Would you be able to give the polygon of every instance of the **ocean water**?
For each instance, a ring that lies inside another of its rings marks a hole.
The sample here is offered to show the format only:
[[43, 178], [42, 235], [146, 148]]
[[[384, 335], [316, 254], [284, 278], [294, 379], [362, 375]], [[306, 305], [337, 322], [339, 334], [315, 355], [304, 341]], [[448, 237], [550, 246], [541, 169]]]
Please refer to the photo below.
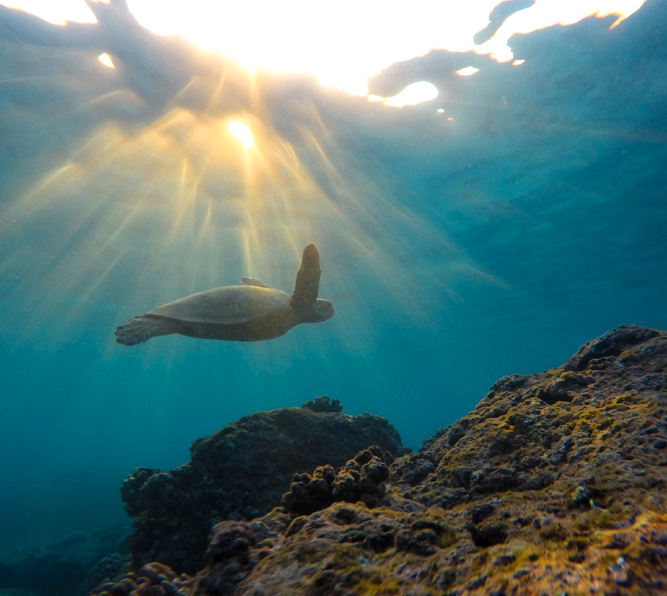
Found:
[[[170, 469], [189, 460], [190, 443], [251, 412], [300, 405], [320, 394], [339, 399], [348, 415], [368, 412], [388, 418], [411, 448], [471, 410], [500, 376], [543, 371], [562, 364], [581, 344], [622, 323], [667, 329], [667, 47], [664, 43], [667, 3], [651, 0], [612, 31], [613, 16], [514, 37], [509, 44], [522, 65], [497, 64], [487, 58], [434, 53], [388, 69], [375, 82], [401, 86], [426, 79], [440, 88], [437, 100], [395, 109], [322, 87], [306, 76], [258, 72], [244, 96], [248, 77], [229, 57], [211, 56], [190, 45], [171, 56], [165, 68], [141, 60], [127, 42], [110, 50], [118, 68], [106, 69], [91, 49], [70, 47], [31, 27], [8, 29], [9, 13], [0, 11], [0, 297], [3, 315], [0, 319], [0, 551], [41, 546], [66, 535], [126, 520], [119, 494], [121, 482], [136, 466]], [[337, 314], [325, 323], [300, 326], [272, 341], [251, 343], [204, 341], [172, 335], [129, 348], [115, 344], [113, 330], [131, 317], [191, 293], [253, 277], [291, 293], [302, 248], [311, 241], [319, 246], [323, 270], [319, 296], [332, 300]], [[247, 124], [255, 145], [247, 148], [228, 132], [231, 119]], [[196, 58], [225, 66], [231, 75], [220, 89], [220, 68], [193, 70]], [[464, 79], [454, 74], [453, 58], [459, 67], [475, 64], [481, 71]]]

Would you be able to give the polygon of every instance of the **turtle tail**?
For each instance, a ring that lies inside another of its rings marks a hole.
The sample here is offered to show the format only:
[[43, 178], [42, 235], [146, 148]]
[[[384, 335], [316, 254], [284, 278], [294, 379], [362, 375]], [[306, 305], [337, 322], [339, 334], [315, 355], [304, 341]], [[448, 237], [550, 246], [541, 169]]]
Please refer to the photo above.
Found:
[[295, 309], [312, 306], [317, 298], [321, 273], [320, 264], [320, 256], [317, 247], [312, 243], [304, 248], [301, 265], [297, 275], [294, 292], [290, 302], [290, 306]]
[[164, 323], [159, 319], [143, 316], [134, 317], [125, 325], [117, 327], [114, 333], [117, 343], [127, 346], [130, 346], [145, 342], [153, 337], [173, 333], [174, 331], [166, 329]]

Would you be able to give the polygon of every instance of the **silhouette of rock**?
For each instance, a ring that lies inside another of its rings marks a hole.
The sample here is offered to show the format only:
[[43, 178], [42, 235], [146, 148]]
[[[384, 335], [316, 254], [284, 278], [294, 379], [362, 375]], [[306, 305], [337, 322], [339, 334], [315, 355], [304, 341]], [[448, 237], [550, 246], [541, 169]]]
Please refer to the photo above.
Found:
[[339, 467], [370, 445], [376, 445], [394, 455], [402, 455], [408, 450], [402, 446], [398, 433], [385, 419], [368, 414], [349, 416], [337, 411], [314, 411], [309, 406], [261, 412], [242, 418], [210, 436], [196, 441], [191, 445], [192, 461], [166, 473], [156, 469], [138, 468], [125, 480], [121, 492], [128, 516], [135, 517], [134, 532], [128, 540], [134, 570], [149, 562], [156, 561], [169, 565], [179, 572], [194, 573], [201, 568], [211, 529], [218, 521], [251, 519], [265, 514], [280, 503], [282, 494], [288, 489], [295, 471], [313, 469], [319, 465], [328, 464]]
[[317, 396], [314, 400], [310, 400], [303, 405], [302, 408], [310, 409], [315, 412], [341, 412], [343, 408], [338, 399], [330, 400], [329, 396]]
[[[4, 593], [4, 589], [30, 590], [40, 593], [55, 596], [72, 596], [80, 590], [85, 594], [100, 582], [85, 583], [92, 570], [97, 568], [98, 578], [111, 577], [127, 570], [128, 555], [123, 543], [130, 530], [127, 525], [117, 525], [90, 533], [76, 532], [68, 536], [59, 542], [37, 550], [27, 550], [0, 554], [0, 593]], [[108, 567], [109, 574], [103, 574], [105, 560]], [[116, 564], [111, 566], [109, 557], [116, 558]]]

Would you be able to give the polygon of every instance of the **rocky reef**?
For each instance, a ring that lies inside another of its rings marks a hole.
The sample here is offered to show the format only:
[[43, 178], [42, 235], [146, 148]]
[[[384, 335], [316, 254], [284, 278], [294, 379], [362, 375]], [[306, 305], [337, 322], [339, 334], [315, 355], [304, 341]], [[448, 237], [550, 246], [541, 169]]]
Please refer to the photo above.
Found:
[[[562, 366], [542, 373], [501, 378], [470, 414], [426, 441], [417, 453], [404, 455], [388, 463], [381, 446], [363, 450], [350, 462], [337, 461], [333, 440], [328, 465], [296, 466], [290, 489], [280, 506], [253, 520], [229, 519], [216, 525], [208, 540], [203, 569], [193, 577], [178, 576], [166, 567], [152, 580], [137, 580], [146, 569], [120, 581], [108, 582], [93, 592], [99, 596], [134, 594], [179, 594], [191, 596], [251, 595], [439, 595], [666, 594], [667, 583], [667, 333], [635, 326], [621, 326], [586, 344]], [[241, 430], [251, 416], [207, 439], [211, 458], [227, 441], [241, 439]], [[172, 517], [172, 545], [187, 534], [188, 519]], [[204, 506], [195, 500], [201, 489], [193, 483], [191, 508], [203, 512]], [[192, 467], [205, 442], [194, 443]]]
[[72, 533], [61, 541], [41, 549], [0, 553], [0, 596], [24, 596], [19, 588], [28, 596], [28, 591], [49, 596], [72, 596], [78, 593], [83, 596], [100, 584], [103, 579], [129, 570], [129, 557], [123, 543], [129, 534], [129, 524], [121, 524], [89, 533], [83, 532]]
[[128, 542], [135, 570], [155, 560], [170, 566], [179, 573], [195, 573], [203, 567], [203, 556], [209, 543], [208, 537], [215, 524], [223, 520], [247, 520], [264, 515], [281, 502], [281, 496], [289, 486], [295, 471], [309, 470], [322, 465], [341, 466], [361, 450], [374, 444], [397, 457], [409, 451], [401, 444], [400, 436], [386, 419], [368, 414], [353, 416], [343, 414], [340, 402], [321, 396], [308, 402], [301, 408], [289, 408], [263, 412], [244, 417], [208, 437], [192, 442], [190, 462], [166, 473], [156, 469], [136, 468], [123, 484], [121, 493], [128, 515], [135, 518], [134, 531]]

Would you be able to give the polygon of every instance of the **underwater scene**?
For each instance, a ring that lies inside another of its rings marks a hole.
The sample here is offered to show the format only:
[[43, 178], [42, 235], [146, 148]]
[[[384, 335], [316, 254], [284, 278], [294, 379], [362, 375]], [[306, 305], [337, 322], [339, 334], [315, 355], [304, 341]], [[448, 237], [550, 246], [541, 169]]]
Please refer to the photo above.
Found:
[[[0, 4], [0, 371], [0, 596], [439, 595], [667, 594], [667, 330], [667, 235], [667, 1], [554, 2], [547, 0], [391, 3], [344, 3], [324, 9], [316, 2], [250, 2], [206, 12], [215, 3], [97, 0]], [[300, 62], [281, 67], [277, 60], [291, 43]], [[159, 25], [168, 12], [175, 25]]]

